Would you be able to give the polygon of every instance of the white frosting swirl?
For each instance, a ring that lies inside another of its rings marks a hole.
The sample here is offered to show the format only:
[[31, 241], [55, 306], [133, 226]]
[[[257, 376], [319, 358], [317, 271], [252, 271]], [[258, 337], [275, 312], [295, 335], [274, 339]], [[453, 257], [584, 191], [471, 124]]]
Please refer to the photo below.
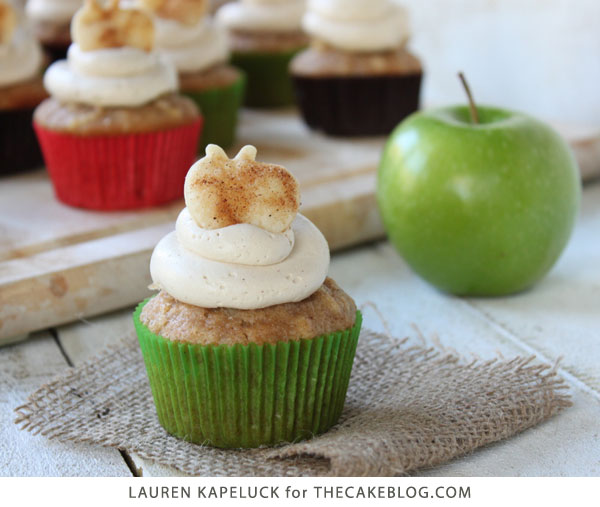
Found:
[[176, 224], [176, 231], [177, 239], [183, 247], [205, 258], [221, 262], [259, 266], [275, 264], [281, 262], [289, 256], [294, 246], [294, 233], [291, 228], [280, 234], [270, 232], [254, 225], [241, 223], [217, 229], [210, 230], [199, 227], [194, 220], [186, 206], [179, 215]]
[[226, 32], [210, 20], [205, 18], [195, 25], [189, 26], [170, 19], [154, 17], [156, 44], [159, 49], [175, 66], [179, 72], [192, 72], [204, 70], [216, 64], [228, 61], [229, 55]]
[[231, 30], [286, 32], [300, 30], [306, 3], [305, 0], [240, 0], [242, 1], [225, 4], [218, 10], [216, 16], [217, 22]]
[[25, 26], [19, 24], [10, 42], [6, 44], [0, 45], [0, 86], [7, 86], [33, 78], [40, 71], [43, 61], [43, 54], [39, 44]]
[[308, 10], [303, 19], [302, 24], [304, 30], [312, 36], [342, 50], [351, 51], [377, 51], [397, 48], [401, 46], [408, 40], [410, 33], [407, 13], [402, 7], [390, 0], [312, 0], [308, 0]]
[[[167, 235], [158, 243], [151, 258], [150, 269], [153, 282], [179, 301], [206, 308], [226, 307], [240, 309], [256, 309], [284, 303], [301, 301], [316, 291], [324, 282], [329, 266], [329, 251], [327, 243], [320, 231], [308, 219], [298, 214], [292, 225], [294, 242], [287, 256], [279, 262], [265, 264], [266, 259], [273, 260], [279, 258], [291, 236], [287, 234], [273, 234], [248, 224], [240, 224], [248, 227], [231, 226], [216, 230], [199, 232], [197, 227], [189, 227], [189, 214], [182, 213], [179, 218], [176, 231]], [[237, 250], [247, 249], [252, 251], [243, 254], [243, 263], [233, 257]]]
[[54, 22], [60, 24], [68, 24], [77, 10], [82, 6], [83, 0], [28, 0], [26, 6], [26, 13], [29, 18], [35, 21], [45, 21]]
[[110, 48], [83, 52], [75, 42], [70, 46], [66, 61], [57, 61], [48, 68], [44, 77], [44, 83], [49, 93], [59, 100], [66, 102], [79, 102], [101, 107], [138, 106], [149, 102], [163, 94], [177, 89], [178, 83], [176, 70], [171, 63], [161, 58], [154, 52], [149, 53], [139, 49], [130, 47]]

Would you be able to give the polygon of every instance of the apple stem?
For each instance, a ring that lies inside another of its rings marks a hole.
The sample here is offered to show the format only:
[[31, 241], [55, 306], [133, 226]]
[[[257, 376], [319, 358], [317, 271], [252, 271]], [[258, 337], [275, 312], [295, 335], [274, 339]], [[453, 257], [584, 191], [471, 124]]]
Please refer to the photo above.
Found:
[[470, 88], [466, 79], [463, 72], [459, 72], [458, 75], [461, 81], [468, 98], [472, 123], [476, 124], [480, 123], [478, 111]]

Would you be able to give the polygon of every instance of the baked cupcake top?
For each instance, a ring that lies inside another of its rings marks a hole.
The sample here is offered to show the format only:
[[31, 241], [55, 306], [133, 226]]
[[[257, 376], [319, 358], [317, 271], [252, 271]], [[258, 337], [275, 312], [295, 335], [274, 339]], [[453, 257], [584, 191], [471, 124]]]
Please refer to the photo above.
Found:
[[180, 73], [188, 73], [199, 72], [209, 68], [214, 65], [228, 61], [229, 55], [226, 33], [224, 29], [216, 24], [207, 14], [208, 8], [208, 0], [136, 0], [137, 5], [151, 14], [154, 22], [157, 48], [174, 64]]
[[341, 50], [347, 51], [366, 52], [392, 50], [403, 46], [408, 40], [410, 33], [407, 13], [401, 6], [390, 0], [308, 0], [308, 9], [302, 20], [302, 25], [305, 31], [315, 39]]
[[218, 22], [230, 30], [246, 32], [288, 32], [301, 30], [302, 17], [305, 11], [306, 0], [239, 0], [241, 1], [226, 4], [217, 11], [216, 17]]
[[34, 77], [40, 72], [43, 62], [43, 55], [39, 43], [35, 40], [26, 23], [20, 11], [10, 2], [6, 0], [0, 0], [0, 87], [10, 86], [22, 82], [27, 81]]
[[329, 251], [327, 243], [320, 231], [307, 219], [298, 213], [299, 201], [298, 182], [283, 166], [256, 162], [256, 148], [246, 145], [234, 159], [229, 159], [222, 149], [212, 144], [206, 147], [206, 156], [193, 165], [187, 175], [184, 189], [186, 206], [176, 221], [176, 230], [163, 238], [156, 247], [151, 258], [150, 269], [155, 289], [163, 290], [179, 301], [204, 308], [259, 309], [279, 304], [301, 301], [317, 291], [325, 279], [329, 264]]
[[140, 10], [119, 7], [119, 0], [110, 0], [105, 6], [96, 0], [86, 0], [84, 6], [75, 14], [71, 26], [73, 44], [69, 47], [67, 59], [53, 63], [45, 74], [44, 83], [50, 95], [62, 102], [74, 102], [103, 107], [134, 107], [148, 103], [162, 95], [177, 90], [178, 84], [176, 68], [154, 50], [154, 27], [150, 16]]
[[26, 7], [26, 15], [32, 20], [38, 22], [50, 22], [59, 25], [67, 25], [71, 20], [76, 11], [82, 6], [83, 0], [27, 0]]

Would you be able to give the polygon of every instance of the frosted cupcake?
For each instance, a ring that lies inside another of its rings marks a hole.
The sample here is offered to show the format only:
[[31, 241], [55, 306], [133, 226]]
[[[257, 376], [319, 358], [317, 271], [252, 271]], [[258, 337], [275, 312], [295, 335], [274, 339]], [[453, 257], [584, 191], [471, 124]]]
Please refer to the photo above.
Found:
[[31, 125], [33, 112], [36, 106], [47, 97], [42, 82], [43, 55], [39, 44], [28, 29], [21, 13], [11, 2], [0, 0], [0, 174], [4, 174], [37, 167], [42, 165], [41, 153]]
[[294, 82], [297, 101], [306, 122], [309, 126], [332, 135], [351, 136], [388, 134], [402, 119], [418, 109], [422, 74], [422, 68], [418, 59], [407, 51], [405, 47], [409, 37], [408, 17], [404, 9], [391, 0], [309, 0], [307, 12], [303, 20], [303, 27], [312, 37], [311, 47], [295, 57], [290, 67]]
[[223, 28], [217, 26], [207, 14], [208, 0], [138, 0], [141, 5], [153, 14], [155, 26], [157, 47], [178, 69], [181, 93], [193, 99], [200, 108], [204, 119], [204, 124], [200, 150], [204, 151], [205, 145], [213, 143], [225, 147], [231, 146], [234, 142], [239, 108], [243, 98], [245, 79], [242, 72], [228, 64], [229, 52], [226, 33]]
[[336, 423], [342, 411], [362, 319], [352, 299], [327, 277], [330, 251], [322, 234], [311, 222], [298, 213], [299, 197], [297, 181], [281, 166], [256, 162], [256, 149], [248, 145], [231, 161], [218, 146], [208, 145], [205, 157], [190, 169], [185, 182], [186, 207], [179, 216], [174, 231], [161, 240], [153, 252], [150, 269], [157, 295], [137, 308], [134, 319], [160, 422], [169, 433], [193, 442], [227, 448], [254, 447], [298, 440], [324, 432]]
[[52, 60], [64, 59], [68, 48], [71, 43], [70, 26], [72, 18], [77, 10], [83, 5], [83, 0], [27, 0], [26, 7], [26, 13], [33, 26], [35, 34]]
[[202, 119], [194, 102], [176, 92], [178, 83], [176, 68], [153, 50], [154, 30], [151, 18], [141, 11], [119, 8], [117, 0], [104, 7], [93, 0], [87, 0], [84, 7], [73, 18], [72, 34], [74, 42], [69, 49], [67, 61], [57, 61], [49, 67], [44, 78], [45, 85], [51, 96], [35, 110], [34, 124], [57, 197], [68, 205], [103, 210], [137, 208], [161, 204], [181, 197], [184, 178], [188, 167], [195, 160]]
[[243, 70], [247, 76], [246, 105], [253, 107], [277, 107], [289, 105], [295, 101], [288, 70], [289, 63], [292, 57], [307, 45], [308, 40], [301, 27], [301, 21], [305, 8], [305, 0], [242, 0], [237, 2], [227, 4], [220, 8], [216, 15], [217, 21], [227, 29], [232, 51], [232, 63]]

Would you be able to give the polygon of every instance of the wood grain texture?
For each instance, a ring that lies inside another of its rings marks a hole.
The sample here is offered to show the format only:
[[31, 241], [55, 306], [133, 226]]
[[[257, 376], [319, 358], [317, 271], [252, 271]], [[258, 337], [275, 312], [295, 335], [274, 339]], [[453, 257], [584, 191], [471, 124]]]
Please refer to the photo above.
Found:
[[[76, 322], [58, 329], [58, 338], [65, 352], [73, 364], [77, 365], [97, 354], [101, 350], [119, 341], [125, 336], [135, 337], [135, 332], [133, 327], [132, 316], [133, 308], [111, 313], [100, 318], [94, 318], [84, 321]], [[182, 476], [180, 471], [142, 458], [134, 453], [129, 455], [139, 476], [159, 477]]]
[[565, 125], [557, 125], [556, 127], [559, 132], [569, 143], [572, 149], [578, 162], [583, 182], [586, 182], [597, 179], [600, 175], [600, 127], [571, 126]]
[[595, 476], [600, 475], [600, 450], [597, 445], [600, 411], [598, 331], [600, 327], [600, 312], [596, 311], [600, 284], [600, 274], [596, 268], [600, 238], [597, 234], [600, 208], [600, 184], [584, 191], [584, 206], [572, 243], [561, 260], [544, 280], [532, 290], [517, 296], [500, 298], [462, 299], [441, 293], [416, 276], [388, 243], [336, 254], [329, 273], [363, 308], [365, 326], [397, 336], [415, 335], [416, 329], [429, 340], [463, 355], [484, 358], [534, 354], [552, 364], [562, 356], [559, 373], [571, 384], [574, 405], [559, 416], [510, 440], [488, 447], [447, 465], [423, 473], [434, 476]]
[[[54, 199], [50, 183], [44, 172], [38, 172], [5, 180], [0, 188], [0, 342], [7, 342], [26, 333], [131, 305], [147, 296], [150, 280], [148, 266], [152, 250], [159, 239], [174, 228], [174, 220], [184, 205], [183, 200], [161, 208], [137, 212], [102, 213], [65, 207]], [[356, 141], [331, 139], [309, 132], [292, 111], [277, 113], [245, 112], [240, 127], [240, 144], [231, 151], [232, 156], [244, 143], [258, 146], [260, 160], [284, 165], [296, 175], [302, 188], [302, 211], [321, 228], [333, 250], [383, 236], [375, 204], [375, 172], [382, 144], [381, 138]]]
[[116, 449], [89, 448], [89, 446], [51, 442], [39, 435], [34, 435], [18, 429], [14, 422], [16, 415], [13, 410], [26, 400], [27, 395], [58, 374], [70, 368], [52, 336], [46, 332], [35, 334], [29, 341], [16, 345], [0, 348], [0, 475], [5, 476], [131, 476], [129, 469]]
[[[43, 171], [2, 180], [0, 188], [0, 343], [6, 343], [29, 332], [87, 317], [131, 305], [147, 296], [150, 282], [148, 264], [152, 250], [161, 237], [174, 228], [174, 221], [184, 204], [182, 200], [164, 207], [136, 212], [102, 213], [65, 207], [54, 199], [50, 183]], [[302, 196], [302, 212], [319, 227], [327, 239], [332, 251], [383, 237], [384, 231], [378, 214], [375, 197], [376, 169], [384, 142], [382, 138], [352, 140], [326, 137], [308, 130], [293, 111], [263, 113], [244, 111], [237, 146], [229, 152], [232, 157], [243, 144], [257, 145], [259, 160], [285, 165], [300, 181]], [[592, 130], [564, 127], [564, 131], [578, 151], [587, 175], [600, 174], [600, 136]]]
[[[540, 359], [552, 363], [560, 356], [564, 357], [560, 370], [570, 384], [574, 405], [559, 416], [514, 438], [486, 448], [444, 466], [421, 472], [425, 476], [592, 476], [600, 474], [600, 455], [597, 445], [597, 422], [600, 417], [599, 370], [593, 366], [600, 363], [600, 351], [597, 346], [597, 331], [600, 327], [600, 313], [592, 311], [600, 281], [595, 267], [600, 241], [595, 231], [600, 225], [600, 183], [584, 190], [583, 208], [572, 243], [559, 263], [544, 281], [531, 291], [515, 297], [465, 300], [440, 293], [411, 272], [389, 243], [383, 242], [333, 255], [330, 274], [356, 301], [363, 310], [366, 327], [398, 336], [421, 334], [432, 343], [467, 357], [489, 358], [536, 354]], [[68, 356], [76, 363], [91, 356], [120, 336], [133, 333], [130, 309], [59, 328], [59, 338]], [[177, 475], [176, 471], [133, 457], [135, 465], [146, 475]], [[548, 303], [559, 296], [563, 304], [559, 306]]]

